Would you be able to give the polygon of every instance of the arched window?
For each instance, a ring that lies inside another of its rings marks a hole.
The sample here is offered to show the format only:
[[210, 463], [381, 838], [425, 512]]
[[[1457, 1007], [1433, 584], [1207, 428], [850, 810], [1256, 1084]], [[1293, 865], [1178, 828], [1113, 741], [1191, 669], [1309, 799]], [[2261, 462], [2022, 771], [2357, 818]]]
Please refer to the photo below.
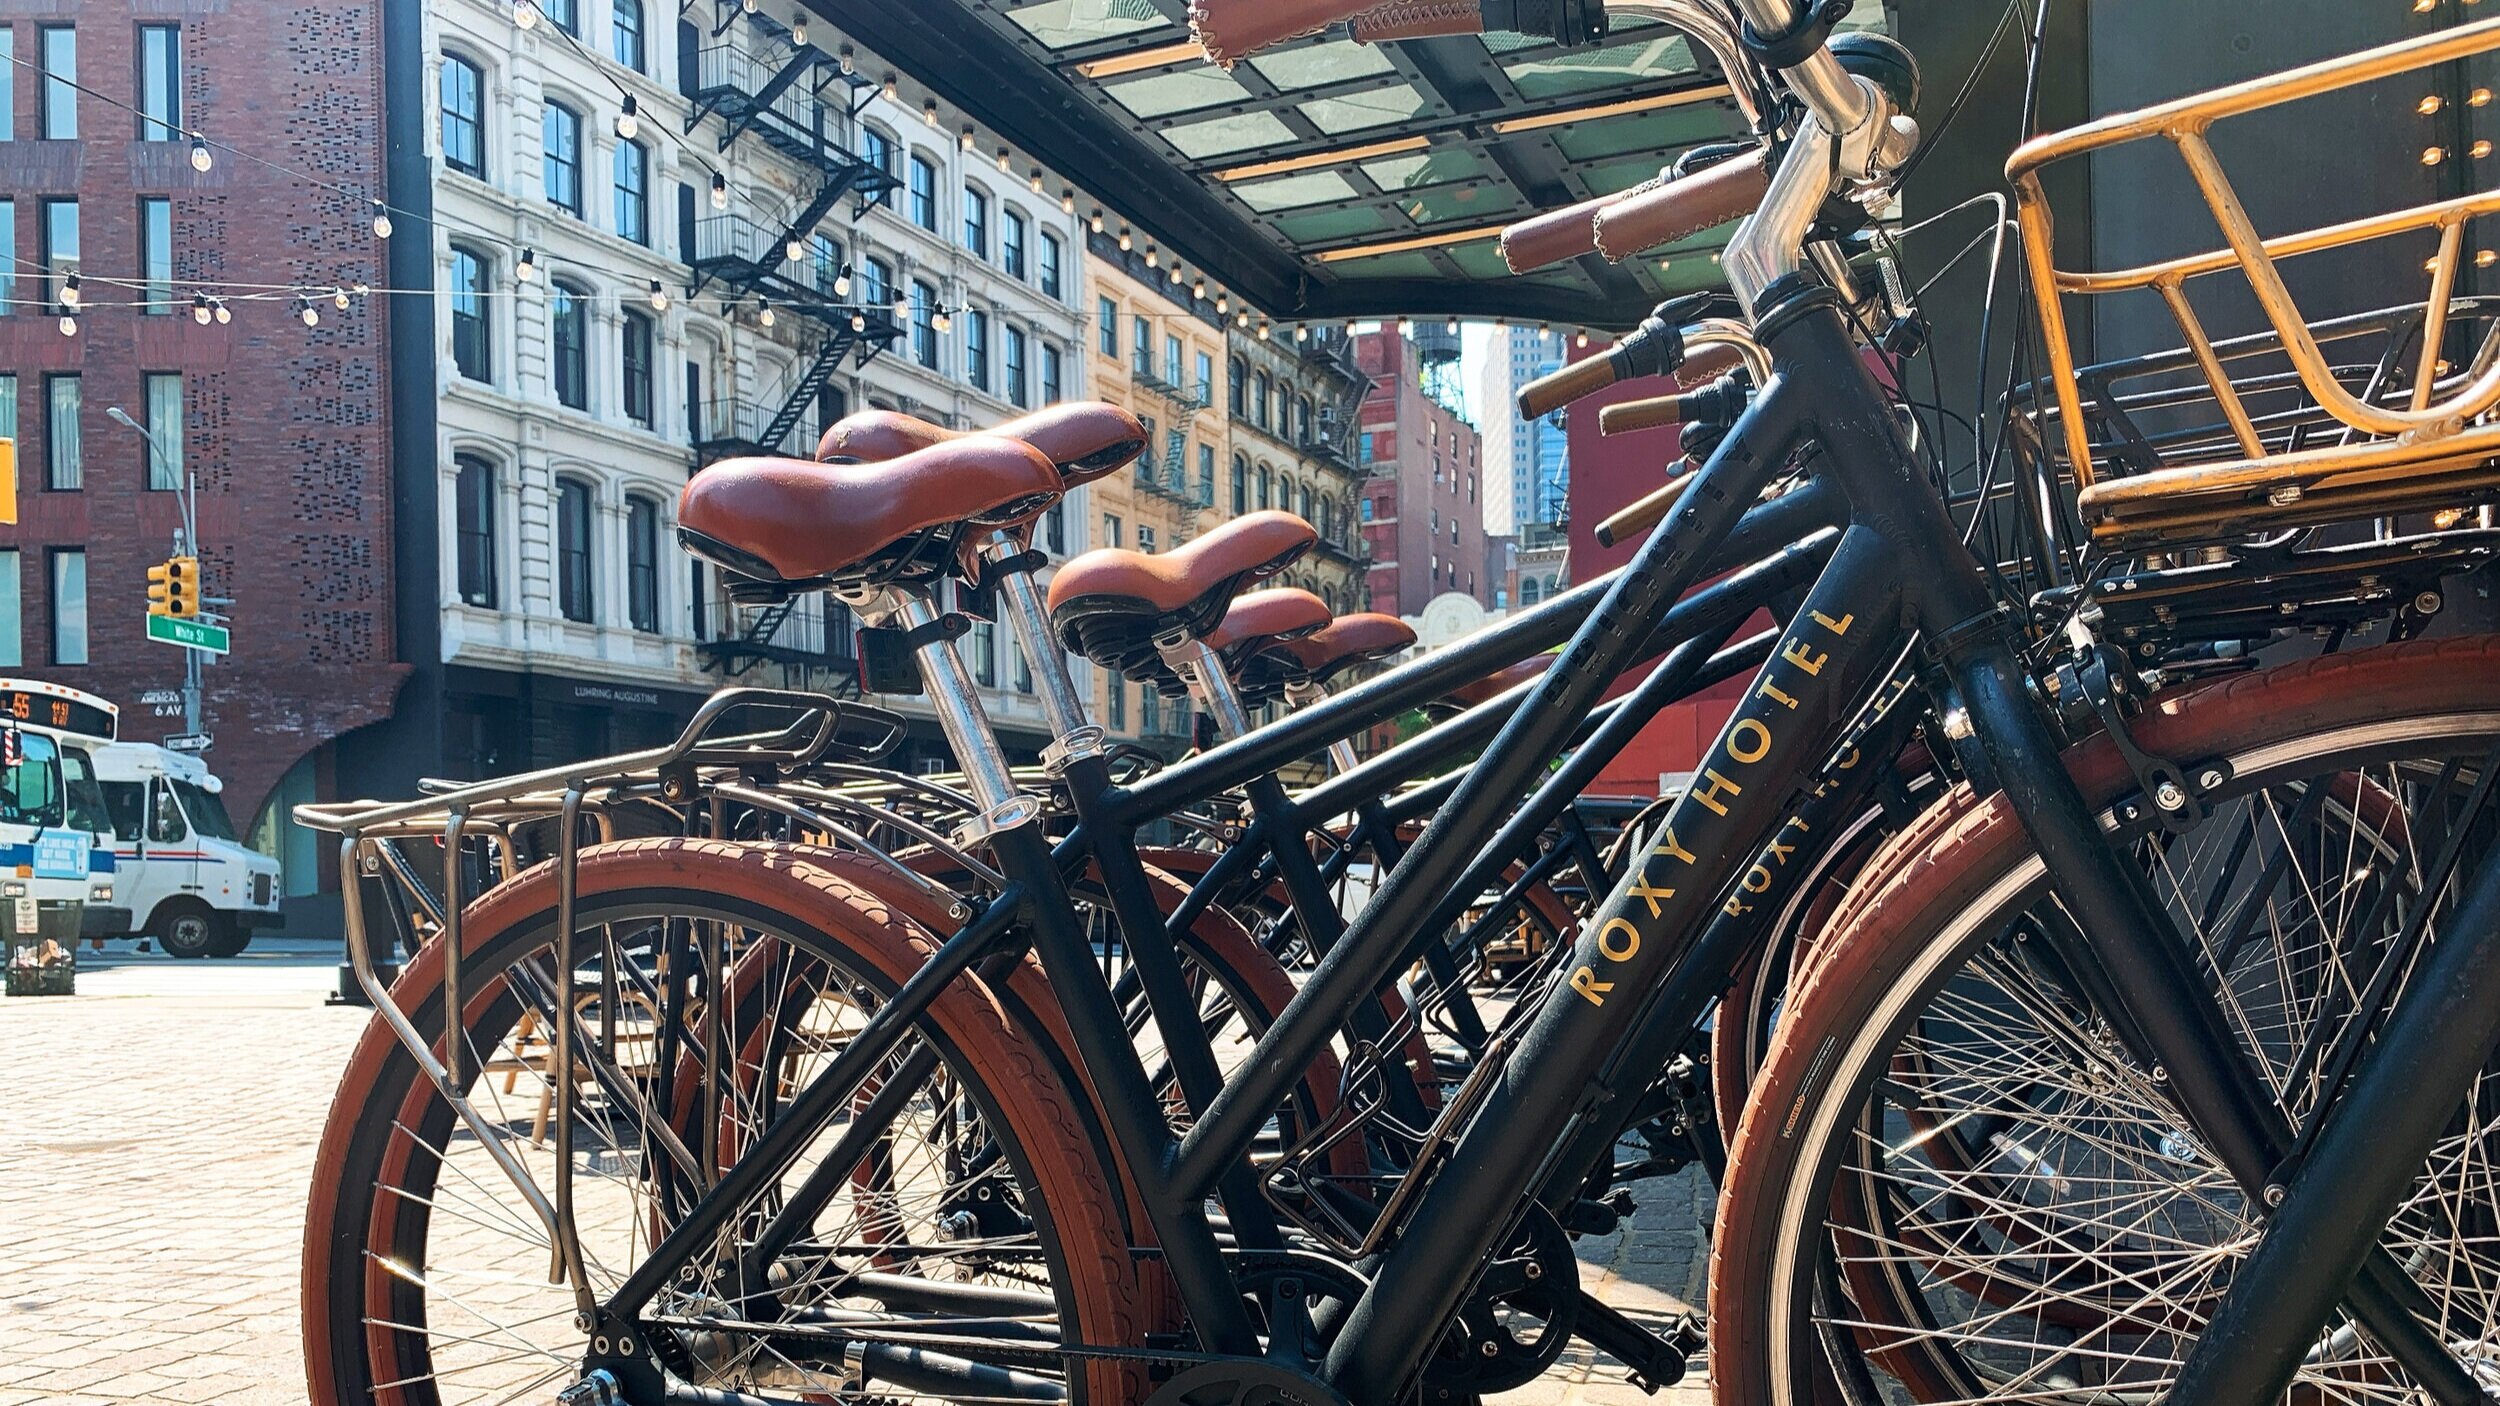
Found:
[[1271, 427], [1270, 403], [1271, 397], [1271, 381], [1264, 371], [1254, 374], [1252, 382], [1252, 420], [1260, 429], [1265, 430]]
[[[894, 139], [890, 134], [875, 126], [863, 124], [861, 130], [861, 155], [863, 160], [875, 170], [889, 177], [900, 177], [896, 168]], [[894, 205], [893, 186], [887, 186], [877, 194], [874, 202], [891, 210]]]
[[974, 188], [967, 186], [963, 193], [963, 214], [962, 245], [977, 257], [987, 258], [989, 245], [988, 228], [988, 201], [986, 195]]
[[550, 306], [551, 375], [556, 396], [560, 403], [575, 410], [588, 410], [587, 302], [589, 295], [579, 288], [560, 282], [553, 285]]
[[457, 55], [445, 54], [438, 83], [442, 127], [441, 139], [444, 161], [449, 168], [482, 179], [486, 176], [483, 124], [483, 75], [478, 66]]
[[1537, 604], [1541, 598], [1540, 585], [1537, 578], [1530, 576], [1521, 579], [1520, 598], [1523, 606], [1532, 606]]
[[655, 427], [655, 342], [654, 323], [648, 315], [627, 309], [621, 315], [620, 359], [624, 413], [631, 422], [647, 430]]
[[543, 182], [546, 198], [550, 204], [579, 218], [583, 212], [581, 168], [583, 118], [579, 113], [559, 102], [548, 102], [542, 116]]
[[936, 167], [924, 157], [914, 153], [909, 159], [908, 170], [909, 216], [914, 224], [934, 234], [939, 228], [935, 191]]
[[469, 606], [491, 609], [497, 605], [497, 475], [494, 466], [482, 458], [464, 454], [455, 456], [456, 582], [461, 601]]
[[1022, 280], [1028, 278], [1027, 233], [1027, 221], [1022, 212], [1012, 207], [1005, 207], [1001, 213], [1001, 237], [1000, 264], [1009, 276]]
[[588, 484], [575, 478], [558, 480], [556, 502], [558, 601], [561, 614], [568, 620], [589, 624], [593, 618], [592, 569], [592, 490]]
[[1261, 510], [1269, 509], [1272, 505], [1271, 498], [1272, 487], [1271, 472], [1267, 466], [1261, 465], [1257, 474], [1257, 507]]
[[872, 256], [863, 260], [860, 266], [859, 287], [859, 302], [871, 307], [884, 309], [892, 304], [894, 290], [893, 283], [894, 275], [892, 265], [882, 258]]
[[1062, 267], [1064, 252], [1061, 240], [1051, 233], [1045, 232], [1039, 236], [1038, 257], [1039, 287], [1044, 295], [1054, 299], [1064, 299]]
[[615, 232], [621, 237], [646, 246], [650, 243], [649, 193], [650, 173], [650, 149], [639, 141], [620, 141], [614, 154], [614, 208]]
[[1307, 522], [1311, 517], [1313, 509], [1311, 492], [1308, 483], [1303, 483], [1296, 486], [1297, 514]]
[[456, 244], [452, 248], [447, 286], [455, 364], [462, 377], [482, 382], [492, 382], [493, 360], [487, 301], [493, 265], [486, 255]]
[[619, 64], [638, 73], [644, 71], [646, 60], [642, 0], [614, 0], [611, 27], [612, 53]]
[[630, 627], [637, 631], [657, 634], [660, 629], [659, 589], [660, 505], [652, 499], [636, 496], [628, 499], [626, 529], [628, 609]]
[[1232, 463], [1231, 493], [1232, 497], [1232, 512], [1236, 517], [1249, 512], [1249, 478], [1248, 463], [1245, 456], [1236, 455]]
[[1229, 407], [1231, 415], [1237, 419], [1246, 417], [1247, 381], [1246, 363], [1239, 356], [1228, 359]]

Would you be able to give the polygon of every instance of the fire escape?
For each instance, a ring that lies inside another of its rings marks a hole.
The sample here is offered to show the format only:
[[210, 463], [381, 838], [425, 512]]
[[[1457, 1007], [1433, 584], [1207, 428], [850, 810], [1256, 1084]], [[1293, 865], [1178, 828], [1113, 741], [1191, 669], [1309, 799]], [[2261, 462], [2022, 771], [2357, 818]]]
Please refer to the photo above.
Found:
[[1213, 507], [1214, 486], [1210, 478], [1193, 484], [1187, 459], [1187, 439], [1196, 414], [1211, 404], [1212, 387], [1203, 381], [1193, 389], [1161, 378], [1141, 366], [1132, 370], [1131, 381], [1138, 390], [1163, 402], [1172, 412], [1171, 428], [1157, 442], [1154, 419], [1147, 417], [1148, 445], [1135, 464], [1136, 484], [1145, 491], [1171, 501], [1180, 508], [1182, 531], [1194, 532], [1197, 511]]
[[[859, 112], [879, 89], [836, 57], [803, 42], [779, 21], [734, 1], [715, 2], [711, 43], [686, 57], [680, 83], [693, 102], [687, 132], [716, 116], [724, 153], [742, 138], [761, 142], [807, 174], [809, 194], [786, 215], [763, 220], [732, 210], [695, 218], [691, 230], [692, 294], [714, 287], [736, 303], [751, 304], [765, 325], [789, 316], [808, 331], [808, 349], [786, 379], [756, 400], [723, 394], [696, 406], [691, 433], [696, 469], [725, 457], [778, 454], [844, 362], [861, 367], [904, 336], [891, 287], [869, 281], [816, 234], [818, 225], [847, 200], [853, 222], [899, 185], [898, 177], [860, 156], [853, 138]], [[774, 664], [790, 686], [857, 690], [856, 654], [848, 612], [827, 601], [824, 618], [794, 618], [798, 603], [785, 599], [738, 602], [759, 608], [731, 612], [718, 636], [698, 647], [706, 668], [733, 679]], [[728, 31], [743, 19], [759, 39], [750, 47], [731, 43]], [[690, 19], [702, 3], [693, 0], [684, 12]]]
[[[1299, 448], [1313, 460], [1345, 476], [1354, 489], [1358, 505], [1363, 473], [1357, 444], [1361, 429], [1360, 409], [1373, 383], [1356, 359], [1351, 338], [1332, 328], [1316, 331], [1303, 347], [1302, 358], [1319, 376], [1336, 384], [1335, 395], [1321, 397], [1314, 426]], [[1371, 554], [1371, 543], [1362, 532], [1358, 511], [1333, 524], [1334, 532], [1321, 535], [1320, 550], [1356, 568], [1358, 586]]]

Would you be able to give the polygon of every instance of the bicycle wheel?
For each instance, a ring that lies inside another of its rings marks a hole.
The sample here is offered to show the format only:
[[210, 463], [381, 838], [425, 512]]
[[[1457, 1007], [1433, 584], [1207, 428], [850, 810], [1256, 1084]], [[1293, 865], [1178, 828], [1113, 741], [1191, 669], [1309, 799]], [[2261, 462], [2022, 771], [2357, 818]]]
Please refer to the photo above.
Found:
[[[2154, 1072], [2125, 1050], [2057, 967], [2047, 936], [2070, 921], [2046, 888], [2038, 858], [2004, 806], [1958, 793], [1913, 829], [1928, 841], [1862, 885], [1783, 1017], [1736, 1143], [1712, 1259], [1713, 1385], [1726, 1401], [1795, 1403], [1826, 1359], [1854, 1399], [2146, 1401], [2159, 1396], [2262, 1226], [2262, 1216], [2187, 1129]], [[2464, 875], [2488, 860], [2495, 824], [2464, 803], [2500, 735], [2500, 639], [2394, 647], [2278, 668], [2169, 701], [2139, 721], [2138, 740], [2159, 755], [2226, 762], [2232, 779], [2191, 833], [2130, 846], [2197, 958], [2249, 1061], [2295, 1127], [2316, 1116], [2332, 1053], [2385, 1007], [2353, 1008], [2418, 912], [2432, 941], [2462, 879], [2428, 892], [2421, 880], [2448, 834], [2464, 836]], [[2500, 1359], [2500, 1217], [2481, 1169], [2500, 1148], [2500, 1081], [2473, 1090], [2381, 1243], [2428, 1296], [2440, 1336], [2471, 1362]], [[2293, 1389], [2308, 1398], [2381, 1400], [2414, 1388], [2369, 1336], [2340, 1320], [2320, 1335]], [[2093, 743], [2068, 762], [2096, 805], [2130, 788], [2110, 749]]]
[[[943, 991], [865, 1088], [644, 1310], [642, 1329], [661, 1368], [692, 1385], [791, 1397], [872, 1388], [879, 1396], [1130, 1399], [1140, 1384], [1119, 1359], [1058, 1354], [1058, 1343], [1135, 1344], [1147, 1326], [1117, 1204], [1068, 1090], [987, 989], [969, 977]], [[576, 1059], [553, 1057], [555, 873], [544, 865], [474, 903], [463, 926], [463, 1028], [473, 1073], [465, 1090], [498, 1143], [544, 1191], [554, 1180], [554, 1081], [565, 1064], [579, 1083], [571, 1173], [586, 1281], [602, 1297], [632, 1273], [749, 1135], [764, 1130], [929, 953], [930, 939], [875, 899], [789, 849], [723, 842], [656, 839], [590, 848], [578, 866]], [[585, 1349], [570, 1287], [547, 1284], [551, 1237], [481, 1141], [377, 1019], [353, 1055], [322, 1138], [307, 1226], [303, 1316], [311, 1399], [323, 1403], [493, 1401], [569, 1383]], [[392, 993], [422, 1031], [442, 1028], [441, 945], [413, 961]], [[763, 1223], [830, 1186], [780, 1254], [744, 1273], [737, 1262]], [[873, 1162], [889, 1195], [851, 1195], [856, 1169]], [[732, 972], [770, 971], [741, 995]], [[943, 1337], [942, 1350], [897, 1344]]]

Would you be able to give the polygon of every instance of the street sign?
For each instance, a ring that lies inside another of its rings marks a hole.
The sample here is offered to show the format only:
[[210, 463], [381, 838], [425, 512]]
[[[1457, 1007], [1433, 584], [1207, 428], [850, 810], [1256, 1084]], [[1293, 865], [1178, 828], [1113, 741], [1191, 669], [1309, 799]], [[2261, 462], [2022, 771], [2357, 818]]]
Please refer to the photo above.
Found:
[[205, 733], [191, 733], [168, 736], [160, 744], [169, 750], [180, 753], [201, 753], [209, 749], [213, 741], [212, 735]]
[[182, 617], [163, 615], [148, 615], [146, 619], [146, 638], [219, 655], [229, 653], [230, 633], [225, 627]]
[[181, 694], [179, 690], [171, 689], [146, 690], [139, 695], [138, 702], [144, 706], [155, 706], [178, 705], [181, 701]]

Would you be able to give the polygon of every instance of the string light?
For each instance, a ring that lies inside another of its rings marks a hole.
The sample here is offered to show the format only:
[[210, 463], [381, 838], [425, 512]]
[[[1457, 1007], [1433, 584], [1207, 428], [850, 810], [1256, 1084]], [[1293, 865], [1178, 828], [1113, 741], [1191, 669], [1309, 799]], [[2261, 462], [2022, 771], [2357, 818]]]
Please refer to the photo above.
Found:
[[899, 75], [890, 69], [885, 76], [882, 87], [882, 94], [888, 102], [897, 100], [899, 95]]
[[78, 335], [79, 327], [76, 315], [64, 310], [58, 320], [58, 330], [64, 337], [74, 337]]
[[1220, 317], [1229, 313], [1228, 297], [1225, 293], [1219, 292], [1216, 298], [1215, 310]]
[[1207, 285], [1205, 280], [1202, 276], [1194, 282], [1192, 291], [1193, 299], [1198, 300], [1205, 300], [1207, 293]]
[[774, 327], [776, 320], [776, 314], [769, 302], [759, 299], [758, 303], [757, 320], [760, 326], [767, 328]]
[[852, 272], [850, 266], [844, 265], [838, 272], [833, 285], [834, 292], [837, 297], [848, 297], [852, 286]]
[[1588, 346], [1589, 338], [1586, 329], [1582, 328], [1577, 332], [1575, 340], [1575, 347], [1584, 349]]
[[189, 161], [195, 172], [206, 173], [212, 169], [213, 157], [209, 147], [203, 136], [194, 133], [191, 140], [189, 156]]
[[1094, 207], [1090, 213], [1089, 222], [1091, 231], [1096, 234], [1100, 234], [1104, 231], [1105, 223], [1104, 211], [1099, 207]]
[[970, 153], [975, 147], [975, 128], [970, 124], [965, 124], [961, 129], [959, 136], [959, 149], [965, 153]]
[[1158, 266], [1159, 252], [1153, 243], [1149, 242], [1145, 255], [1146, 266], [1150, 269]]
[[1454, 335], [1460, 333], [1460, 324], [1457, 318], [1453, 318], [1448, 321], [1446, 329], [1449, 334]]
[[1413, 320], [1403, 320], [1399, 324], [1398, 329], [1400, 336], [1412, 339], [1415, 330]]
[[728, 188], [725, 173], [716, 171], [711, 178], [711, 193], [710, 198], [712, 206], [715, 210], [725, 210], [728, 205]]
[[[804, 48], [808, 46], [807, 26], [804, 14], [793, 18], [791, 33], [791, 42], [794, 48]], [[848, 72], [847, 65], [843, 71]]]
[[221, 297], [212, 299], [214, 319], [218, 325], [228, 325], [232, 319], [232, 312], [225, 299]]
[[863, 314], [855, 312], [850, 320], [851, 329], [856, 333], [865, 332], [867, 323]]
[[1000, 174], [1008, 174], [1011, 169], [1011, 155], [1008, 147], [1001, 144], [996, 150], [994, 159], [996, 168]]
[[537, 8], [532, 0], [515, 0], [512, 17], [515, 27], [525, 32], [534, 29], [538, 18]]
[[531, 283], [536, 273], [534, 250], [529, 248], [523, 248], [515, 267], [516, 282], [523, 284]]
[[1296, 325], [1295, 330], [1295, 339], [1298, 343], [1307, 341], [1309, 337], [1309, 328], [1304, 325]]
[[639, 133], [638, 100], [632, 93], [626, 93], [622, 99], [621, 106], [613, 127], [618, 137], [629, 140], [634, 139]]
[[751, 16], [758, 12], [758, 0], [741, 0], [741, 7], [744, 13]]
[[1072, 187], [1063, 187], [1060, 199], [1060, 204], [1063, 214], [1073, 215], [1075, 210], [1075, 193]]
[[852, 45], [845, 43], [838, 50], [839, 71], [845, 76], [854, 75], [856, 64], [855, 50]]
[[1245, 308], [1236, 314], [1236, 327], [1246, 328], [1249, 326], [1249, 314]]
[[342, 288], [334, 291], [332, 302], [335, 308], [341, 311], [348, 310], [351, 304], [349, 294], [346, 289]]
[[312, 300], [306, 299], [301, 302], [299, 315], [304, 325], [308, 328], [317, 327], [320, 322], [318, 308]]
[[922, 116], [924, 123], [933, 127], [937, 125], [939, 118], [939, 110], [935, 98], [924, 99], [922, 110]]
[[805, 246], [800, 238], [793, 236], [786, 241], [784, 248], [786, 260], [793, 262], [800, 260], [805, 255]]
[[1133, 246], [1131, 232], [1128, 226], [1123, 225], [1117, 239], [1118, 249], [1124, 253], [1130, 251]]
[[1184, 269], [1176, 262], [1169, 270], [1169, 282], [1176, 287], [1184, 281]]
[[942, 334], [951, 332], [952, 324], [951, 314], [941, 308], [933, 316], [932, 323], [934, 330]]
[[668, 295], [661, 281], [655, 278], [649, 282], [649, 297], [651, 305], [655, 310], [665, 311], [669, 303]]
[[192, 304], [192, 317], [196, 325], [207, 326], [211, 321], [211, 312], [209, 302], [204, 294], [195, 294]]
[[1265, 342], [1270, 339], [1271, 331], [1270, 324], [1264, 320], [1259, 324], [1257, 336], [1260, 341]]
[[392, 236], [394, 227], [386, 206], [378, 199], [372, 202], [373, 211], [372, 228], [376, 238], [387, 239]]
[[1029, 169], [1028, 184], [1030, 191], [1034, 194], [1039, 195], [1043, 193], [1044, 185], [1044, 177], [1042, 169], [1037, 165]]
[[81, 300], [81, 280], [78, 274], [73, 273], [66, 276], [60, 296], [60, 300], [64, 307], [74, 309], [80, 306]]

